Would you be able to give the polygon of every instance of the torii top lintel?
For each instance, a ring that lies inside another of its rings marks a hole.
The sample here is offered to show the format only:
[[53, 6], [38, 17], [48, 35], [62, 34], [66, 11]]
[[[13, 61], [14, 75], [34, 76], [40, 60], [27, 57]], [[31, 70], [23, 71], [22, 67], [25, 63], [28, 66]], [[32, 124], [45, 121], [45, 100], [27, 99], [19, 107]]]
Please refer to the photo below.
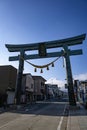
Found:
[[17, 45], [7, 44], [5, 45], [8, 49], [9, 52], [18, 52], [22, 50], [27, 51], [34, 50], [38, 50], [39, 46], [39, 44], [45, 44], [46, 49], [52, 48], [63, 47], [63, 45], [71, 46], [79, 44], [82, 44], [82, 41], [85, 39], [86, 35], [87, 34], [84, 34], [77, 36], [65, 39], [59, 40], [49, 41], [37, 43], [27, 44], [21, 44]]

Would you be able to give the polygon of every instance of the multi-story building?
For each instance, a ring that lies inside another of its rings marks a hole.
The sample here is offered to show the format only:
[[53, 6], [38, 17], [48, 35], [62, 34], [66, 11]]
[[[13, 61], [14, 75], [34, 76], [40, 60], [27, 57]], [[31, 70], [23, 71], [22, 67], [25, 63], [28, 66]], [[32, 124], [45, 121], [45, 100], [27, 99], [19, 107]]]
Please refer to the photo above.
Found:
[[35, 100], [41, 100], [45, 99], [46, 94], [45, 93], [45, 83], [46, 81], [43, 77], [39, 76], [32, 76], [34, 81], [34, 96]]
[[53, 92], [55, 97], [58, 97], [59, 92], [58, 85], [56, 84], [52, 84], [52, 86]]
[[80, 84], [82, 89], [81, 93], [83, 101], [85, 101], [85, 99], [87, 96], [87, 80], [85, 81], [80, 81]]
[[[6, 65], [4, 66], [0, 66], [0, 104], [3, 104], [4, 101], [5, 103], [7, 99], [8, 104], [11, 103], [9, 104], [13, 103], [14, 97], [14, 92], [12, 91], [15, 91], [16, 81], [17, 73], [17, 69], [14, 67], [10, 65]], [[6, 95], [8, 94], [8, 96]], [[8, 93], [7, 92], [8, 90]]]
[[[45, 81], [46, 81], [43, 77], [39, 76], [33, 76], [30, 74], [23, 74], [22, 81], [21, 96], [21, 103], [25, 103], [30, 102], [32, 103], [33, 100], [41, 100], [45, 98]], [[6, 65], [4, 66], [0, 66], [0, 103], [1, 105], [4, 101], [2, 100], [7, 100], [8, 105], [9, 104], [13, 104], [15, 100], [15, 93], [16, 83], [17, 73], [17, 69], [10, 65]]]
[[0, 66], [0, 92], [3, 93], [8, 89], [15, 89], [16, 82], [17, 70], [17, 69], [10, 65], [6, 65], [4, 66]]
[[51, 84], [45, 84], [46, 92], [46, 99], [49, 99], [53, 97], [54, 95], [53, 91], [52, 86]]
[[32, 103], [32, 102], [34, 99], [34, 81], [31, 74], [29, 73], [27, 74], [23, 74], [22, 81], [22, 91], [21, 102], [23, 103], [28, 102]]
[[77, 100], [84, 102], [85, 98], [87, 94], [87, 81], [83, 81], [75, 80], [74, 83], [74, 92]]
[[58, 97], [59, 93], [58, 85], [56, 84], [45, 84], [46, 90], [46, 98], [48, 99], [54, 97]]

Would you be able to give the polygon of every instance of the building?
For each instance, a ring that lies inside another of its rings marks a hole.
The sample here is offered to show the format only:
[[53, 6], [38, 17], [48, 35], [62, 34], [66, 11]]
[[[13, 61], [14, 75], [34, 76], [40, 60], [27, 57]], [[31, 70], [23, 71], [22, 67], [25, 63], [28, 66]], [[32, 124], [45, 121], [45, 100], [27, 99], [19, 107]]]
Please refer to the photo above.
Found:
[[58, 97], [59, 92], [58, 85], [56, 84], [52, 84], [52, 88], [54, 95], [54, 97]]
[[55, 97], [58, 97], [59, 93], [58, 85], [56, 84], [47, 84], [45, 85], [46, 89], [46, 97], [47, 99]]
[[82, 81], [76, 80], [74, 82], [74, 92], [77, 100], [83, 102], [85, 101], [85, 98], [87, 94], [87, 79], [86, 81]]
[[45, 98], [45, 81], [46, 81], [43, 77], [39, 76], [33, 76], [29, 73], [27, 74], [23, 74], [22, 81], [22, 92], [21, 99], [21, 103], [32, 103], [33, 101], [42, 100]]
[[87, 80], [83, 81], [80, 81], [81, 88], [81, 92], [80, 93], [83, 101], [84, 103], [86, 96], [87, 98]]
[[[5, 100], [5, 103], [7, 99], [7, 103], [10, 104], [13, 102], [14, 98], [14, 93], [13, 95], [14, 92], [12, 91], [15, 91], [16, 81], [17, 73], [17, 69], [14, 67], [10, 65], [6, 65], [4, 66], [0, 66], [0, 104], [2, 104]], [[5, 95], [8, 94], [8, 96]]]
[[39, 76], [32, 76], [34, 81], [34, 96], [35, 100], [41, 100], [45, 99], [46, 95], [45, 92], [45, 83], [46, 81], [43, 77]]
[[22, 81], [22, 92], [21, 99], [21, 103], [28, 103], [28, 102], [32, 103], [34, 99], [34, 81], [31, 74], [29, 73], [27, 74], [23, 74]]
[[[22, 81], [21, 97], [21, 103], [28, 103], [28, 102], [32, 103], [32, 101], [37, 100], [41, 100], [45, 98], [45, 81], [46, 81], [43, 77], [39, 76], [32, 76], [32, 75], [28, 73], [29, 74], [23, 74]], [[2, 104], [1, 106], [3, 105], [4, 101], [8, 103], [6, 104], [13, 104], [15, 99], [15, 91], [16, 83], [17, 73], [17, 69], [10, 65], [6, 65], [4, 66], [0, 66], [0, 104]]]
[[53, 90], [51, 84], [45, 84], [46, 90], [46, 99], [48, 99], [53, 98], [54, 94], [53, 95]]
[[6, 65], [4, 66], [0, 66], [0, 92], [3, 93], [8, 89], [11, 88], [11, 89], [15, 89], [16, 82], [17, 70], [17, 69], [10, 65]]

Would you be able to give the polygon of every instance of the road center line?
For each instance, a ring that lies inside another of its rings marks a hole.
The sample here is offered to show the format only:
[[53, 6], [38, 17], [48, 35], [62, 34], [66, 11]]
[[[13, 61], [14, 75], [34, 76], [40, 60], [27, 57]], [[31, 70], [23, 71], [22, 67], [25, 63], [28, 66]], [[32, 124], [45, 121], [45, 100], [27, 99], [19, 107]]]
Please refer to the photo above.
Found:
[[[61, 118], [59, 124], [57, 128], [57, 130], [61, 130], [61, 126], [63, 121], [64, 116], [61, 116]], [[66, 104], [64, 108], [63, 115], [64, 115], [66, 107]]]

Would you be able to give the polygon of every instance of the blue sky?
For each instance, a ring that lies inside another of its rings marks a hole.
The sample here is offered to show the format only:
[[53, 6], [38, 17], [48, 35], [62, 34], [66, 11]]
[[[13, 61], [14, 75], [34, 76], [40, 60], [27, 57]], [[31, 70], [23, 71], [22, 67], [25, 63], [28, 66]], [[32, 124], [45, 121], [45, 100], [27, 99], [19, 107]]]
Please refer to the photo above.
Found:
[[[18, 68], [18, 61], [14, 62], [9, 62], [8, 59], [9, 56], [18, 55], [18, 53], [9, 53], [7, 49], [5, 48], [5, 44], [25, 44], [41, 42], [46, 41], [57, 40], [75, 36], [85, 33], [87, 34], [87, 0], [0, 0], [0, 65], [8, 65], [8, 64], [12, 65], [17, 68]], [[51, 82], [55, 82], [56, 83], [57, 81], [61, 82], [65, 80], [66, 76], [66, 71], [64, 67], [63, 69], [63, 61], [61, 57], [55, 64], [54, 68], [50, 67], [50, 70], [48, 71], [44, 69], [42, 74], [41, 74], [39, 69], [37, 73], [34, 72], [34, 68], [25, 62], [24, 67], [24, 73], [30, 73], [33, 75], [40, 75], [44, 77], [47, 80]], [[71, 47], [71, 49], [82, 49], [83, 51], [83, 55], [79, 55], [70, 57], [73, 77], [81, 79], [87, 79], [87, 38], [86, 38], [82, 45], [79, 45], [75, 47]], [[46, 64], [54, 60], [56, 58], [51, 58], [47, 59], [30, 60], [30, 62], [40, 65]], [[55, 52], [59, 49], [54, 49]]]

